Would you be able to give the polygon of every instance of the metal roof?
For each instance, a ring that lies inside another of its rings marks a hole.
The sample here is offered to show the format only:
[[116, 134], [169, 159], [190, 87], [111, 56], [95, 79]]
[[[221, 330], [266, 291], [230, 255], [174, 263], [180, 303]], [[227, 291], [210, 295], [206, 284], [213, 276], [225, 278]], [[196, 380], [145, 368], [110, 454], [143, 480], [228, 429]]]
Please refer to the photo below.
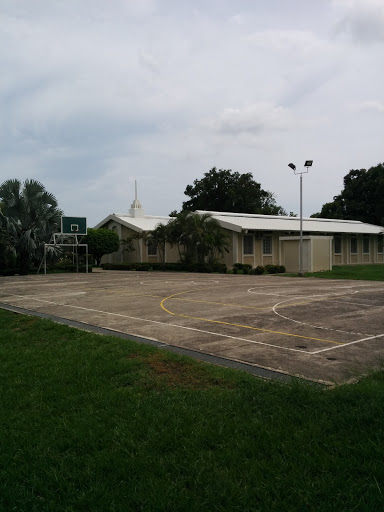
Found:
[[[236, 232], [253, 231], [265, 231], [296, 232], [300, 232], [300, 221], [299, 217], [278, 216], [254, 214], [240, 214], [228, 212], [221, 212], [197, 210], [196, 213], [202, 214], [208, 213], [218, 220], [222, 227]], [[361, 221], [315, 218], [303, 218], [303, 231], [313, 233], [317, 233], [378, 234], [384, 234], [384, 227], [360, 222]], [[99, 228], [111, 221], [117, 222], [137, 232], [148, 231], [155, 229], [160, 224], [167, 224], [172, 217], [162, 216], [153, 216], [145, 215], [141, 217], [134, 217], [128, 214], [114, 214], [110, 215], [96, 225], [95, 228]]]
[[145, 215], [142, 217], [134, 217], [128, 214], [111, 214], [103, 220], [96, 225], [95, 228], [101, 228], [110, 221], [114, 221], [123, 225], [137, 232], [148, 231], [155, 229], [159, 224], [166, 224], [172, 217], [158, 216], [153, 216]]
[[[300, 232], [300, 218], [296, 217], [263, 215], [257, 214], [239, 214], [227, 212], [204, 211], [198, 210], [198, 214], [210, 213], [223, 227], [237, 232], [246, 231], [277, 231]], [[333, 219], [313, 218], [303, 218], [303, 231], [315, 233], [340, 233], [359, 234], [382, 234], [384, 231], [384, 227], [365, 223], [358, 221]]]

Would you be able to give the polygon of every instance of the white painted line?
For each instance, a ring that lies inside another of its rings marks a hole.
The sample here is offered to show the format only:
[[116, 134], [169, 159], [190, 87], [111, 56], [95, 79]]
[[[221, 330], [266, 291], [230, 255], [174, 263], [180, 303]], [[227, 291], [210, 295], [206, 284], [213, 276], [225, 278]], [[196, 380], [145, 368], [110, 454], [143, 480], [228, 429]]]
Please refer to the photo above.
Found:
[[268, 292], [268, 293], [260, 291], [252, 291], [256, 289], [254, 288], [250, 288], [246, 291], [249, 293], [260, 295], [272, 296], [285, 297], [292, 297], [291, 295], [287, 295], [282, 293], [274, 293]]
[[[272, 309], [275, 314], [280, 317], [284, 319], [304, 326], [313, 328], [318, 329], [342, 333], [354, 335], [365, 335], [362, 333], [358, 333], [335, 329], [323, 326], [318, 326], [296, 320], [286, 316], [276, 311], [276, 309], [279, 305], [290, 301], [294, 299], [288, 299], [283, 301], [282, 301], [274, 305]], [[310, 298], [310, 296], [309, 296], [305, 298]], [[296, 304], [292, 304], [293, 307]], [[299, 304], [302, 305], [304, 304]]]
[[[225, 338], [243, 341], [253, 344], [267, 346], [279, 349], [307, 354], [311, 354], [308, 351], [285, 347], [280, 346], [233, 336], [213, 332], [185, 326], [157, 321], [115, 313], [112, 313], [104, 311], [88, 308], [66, 304], [57, 303], [40, 299], [30, 297], [16, 296], [14, 297], [31, 299], [41, 302], [57, 306], [66, 307], [77, 309], [109, 315], [151, 323], [162, 325], [168, 327], [172, 327], [199, 332]], [[110, 328], [106, 326], [98, 326], [101, 327]], [[93, 323], [88, 325], [94, 325]], [[258, 334], [262, 336], [262, 333]]]
[[384, 306], [384, 305], [383, 305], [365, 304], [352, 302], [342, 301], [336, 300], [332, 300], [332, 302], [335, 302], [344, 304], [361, 306], [368, 307], [379, 308], [383, 308]]
[[319, 350], [311, 352], [309, 353], [312, 355], [331, 350], [338, 348], [343, 348], [350, 345], [359, 343], [373, 339], [379, 338], [384, 336], [384, 334], [378, 334], [380, 335], [375, 335], [365, 338], [350, 342], [343, 344], [344, 345], [332, 346], [332, 347]]
[[193, 281], [187, 281], [176, 280], [172, 281], [158, 281], [144, 282], [140, 282], [140, 285], [145, 286], [153, 286], [158, 284], [162, 285], [166, 284], [181, 283], [184, 285], [190, 284], [191, 285], [208, 286], [214, 284], [219, 284], [219, 282], [217, 281], [209, 281], [201, 282], [197, 283]]

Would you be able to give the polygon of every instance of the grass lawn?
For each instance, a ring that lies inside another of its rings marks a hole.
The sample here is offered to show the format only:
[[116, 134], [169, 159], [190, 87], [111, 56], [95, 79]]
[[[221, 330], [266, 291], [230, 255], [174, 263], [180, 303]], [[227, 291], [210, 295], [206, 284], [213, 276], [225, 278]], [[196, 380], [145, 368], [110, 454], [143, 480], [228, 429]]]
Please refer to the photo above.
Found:
[[305, 277], [312, 277], [332, 279], [344, 279], [369, 280], [384, 281], [384, 264], [370, 264], [368, 265], [342, 265], [334, 266], [332, 270], [312, 273], [305, 273]]
[[384, 372], [377, 372], [355, 384], [326, 389], [293, 381], [288, 385], [259, 380], [247, 374], [213, 366], [121, 339], [88, 333], [48, 321], [0, 310], [0, 510], [5, 512], [136, 511], [239, 511], [315, 511], [378, 511], [384, 508]]

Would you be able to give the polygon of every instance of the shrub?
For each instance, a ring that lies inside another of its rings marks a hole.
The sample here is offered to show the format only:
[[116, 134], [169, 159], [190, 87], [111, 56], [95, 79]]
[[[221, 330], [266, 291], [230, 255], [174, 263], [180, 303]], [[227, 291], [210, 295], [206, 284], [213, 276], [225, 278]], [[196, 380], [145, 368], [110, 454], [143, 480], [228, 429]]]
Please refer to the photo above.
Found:
[[281, 265], [266, 265], [265, 268], [266, 272], [270, 274], [283, 273], [285, 273], [285, 267]]
[[141, 263], [126, 263], [120, 264], [104, 263], [100, 266], [105, 270], [148, 271], [171, 271], [175, 272], [180, 271], [184, 271], [204, 273], [227, 273], [227, 266], [223, 263], [216, 263], [212, 265], [197, 263], [187, 263], [183, 262], [173, 263], [166, 263], [156, 262], [152, 263], [146, 262]]
[[235, 263], [233, 266], [233, 271], [234, 273], [238, 273], [238, 271], [242, 271], [244, 275], [245, 274], [249, 274], [252, 269], [252, 265], [248, 264], [239, 263]]
[[[47, 266], [47, 270], [52, 271], [57, 271], [73, 273], [77, 272], [77, 266], [75, 264], [69, 263], [59, 263], [55, 265], [49, 265]], [[86, 265], [81, 263], [78, 267], [79, 274], [80, 273], [85, 273], [86, 271]], [[92, 272], [92, 268], [89, 266], [88, 268], [88, 272]]]
[[17, 268], [2, 268], [4, 269], [0, 269], [0, 275], [3, 276], [12, 276], [19, 273], [19, 269]]
[[227, 272], [227, 267], [225, 263], [215, 263], [213, 266], [213, 272], [217, 273], [221, 273], [226, 274]]
[[260, 275], [264, 273], [265, 271], [265, 267], [260, 265], [252, 269], [251, 273], [255, 275]]

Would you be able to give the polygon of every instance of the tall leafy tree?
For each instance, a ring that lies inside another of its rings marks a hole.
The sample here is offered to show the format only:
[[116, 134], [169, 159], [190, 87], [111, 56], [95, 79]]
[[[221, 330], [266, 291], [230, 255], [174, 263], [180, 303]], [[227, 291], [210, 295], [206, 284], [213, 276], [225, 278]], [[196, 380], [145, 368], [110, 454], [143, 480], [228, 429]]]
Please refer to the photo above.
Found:
[[8, 232], [5, 228], [6, 220], [3, 213], [3, 206], [0, 201], [0, 269], [7, 268], [9, 260], [9, 256], [13, 249], [11, 241]]
[[187, 218], [190, 212], [185, 210], [179, 213], [173, 212], [171, 214], [172, 219], [168, 223], [168, 241], [172, 247], [175, 246], [177, 247], [179, 254], [180, 260], [188, 259], [188, 255], [187, 253], [188, 249], [187, 236]]
[[214, 166], [211, 170], [205, 173], [203, 178], [199, 180], [195, 180], [192, 185], [188, 185], [183, 193], [191, 198], [183, 203], [183, 210], [208, 210], [212, 211], [246, 213], [255, 213], [271, 215], [287, 215], [282, 207], [278, 206], [272, 193], [262, 189], [260, 184], [254, 181], [251, 173], [242, 174], [228, 170], [217, 169]]
[[158, 251], [160, 258], [161, 262], [165, 262], [165, 247], [170, 238], [168, 225], [159, 223], [156, 228], [149, 233], [146, 242], [147, 244], [150, 243], [155, 245]]
[[[6, 229], [0, 228], [0, 269], [4, 269], [9, 267], [14, 251], [10, 237]], [[1, 225], [1, 220], [0, 223]]]
[[208, 213], [200, 215], [193, 213], [189, 216], [192, 246], [195, 252], [197, 261], [202, 264], [207, 259], [208, 263], [213, 264], [217, 256], [229, 251], [229, 242], [228, 237], [216, 219], [215, 219]]
[[98, 266], [100, 265], [101, 259], [103, 255], [118, 251], [120, 246], [120, 241], [117, 233], [109, 229], [103, 228], [88, 228], [87, 233], [82, 242], [88, 244], [88, 250], [90, 254], [94, 257]]
[[31, 179], [27, 180], [23, 183], [16, 179], [9, 179], [0, 185], [0, 199], [2, 204], [0, 216], [1, 225], [7, 232], [7, 239], [17, 254], [20, 266], [20, 273], [27, 274], [32, 261], [36, 261], [41, 255], [44, 242], [49, 242], [51, 235], [58, 229], [63, 212], [59, 209], [56, 197], [45, 189], [44, 185], [38, 181]]
[[120, 242], [123, 247], [123, 252], [127, 252], [129, 253], [135, 251], [135, 249], [137, 249], [139, 257], [138, 261], [141, 261], [141, 245], [140, 241], [146, 237], [145, 232], [136, 232], [132, 234], [121, 240]]
[[334, 196], [333, 201], [323, 205], [321, 211], [312, 215], [312, 217], [335, 218], [350, 220], [359, 220], [363, 222], [384, 226], [384, 164], [379, 164], [369, 169], [351, 170], [344, 178], [344, 187], [339, 195]]
[[168, 223], [167, 227], [168, 235], [167, 241], [172, 245], [177, 245], [181, 260], [188, 262], [192, 262], [196, 261], [202, 263], [207, 260], [211, 265], [215, 261], [217, 257], [229, 251], [229, 241], [226, 234], [216, 219], [215, 219], [208, 213], [200, 215], [196, 213], [186, 211], [182, 211]]

